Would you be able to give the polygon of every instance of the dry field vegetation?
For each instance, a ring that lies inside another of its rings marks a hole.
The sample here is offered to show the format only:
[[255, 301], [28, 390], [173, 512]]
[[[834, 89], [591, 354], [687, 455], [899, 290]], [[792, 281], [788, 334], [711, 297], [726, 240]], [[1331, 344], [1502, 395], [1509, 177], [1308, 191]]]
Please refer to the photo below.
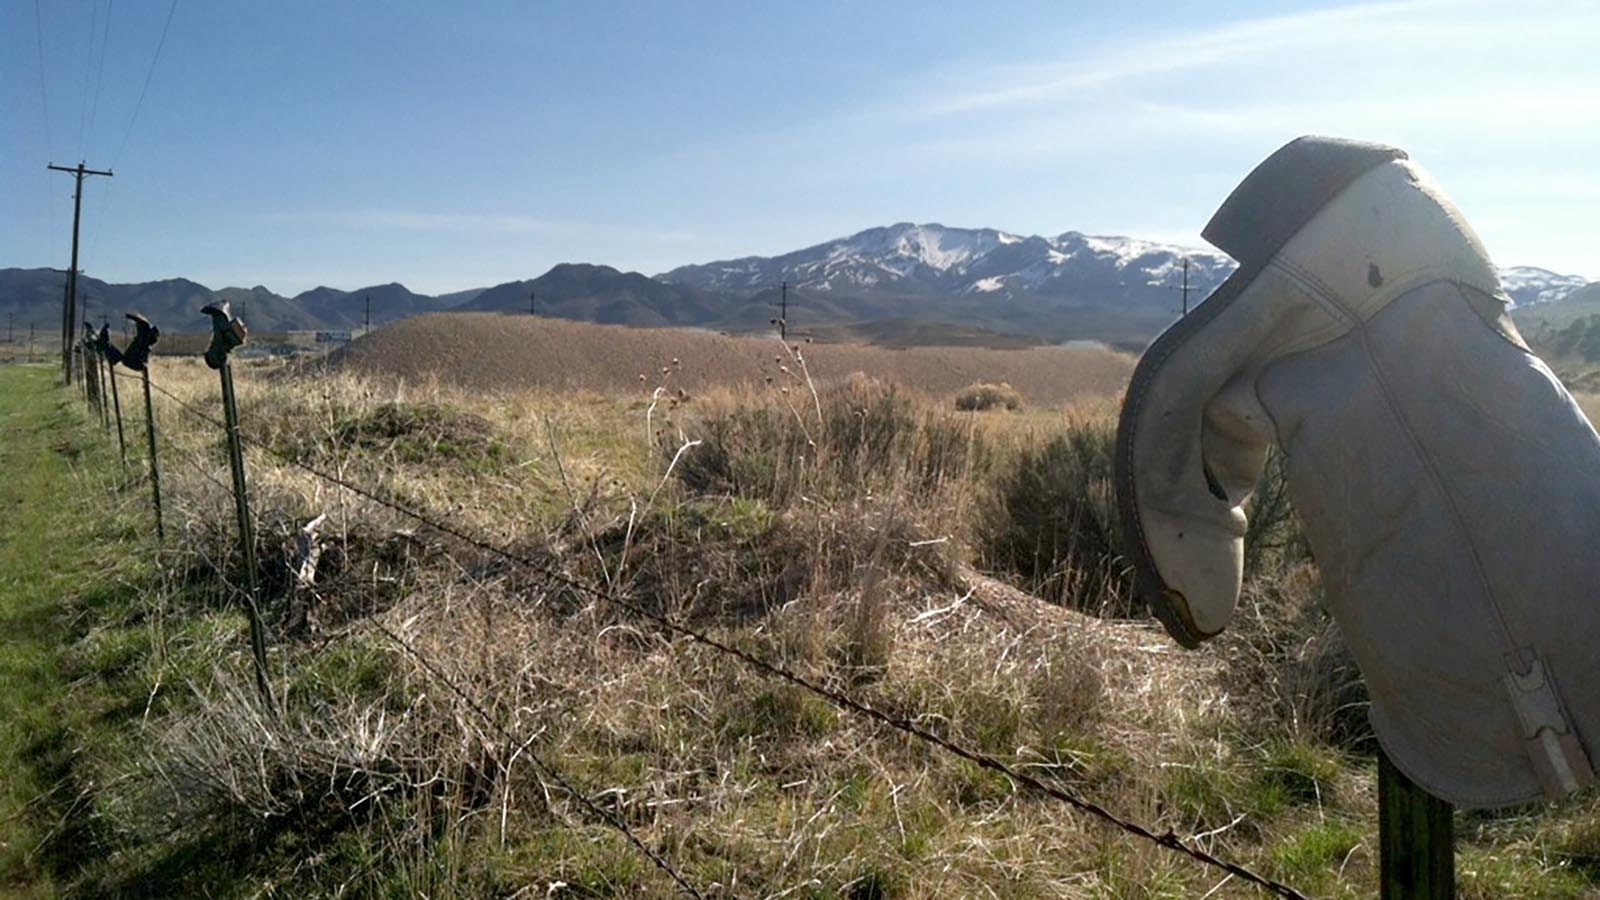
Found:
[[[592, 391], [610, 394], [647, 395], [660, 376], [660, 369], [679, 359], [670, 384], [696, 395], [710, 388], [757, 387], [782, 381], [776, 368], [786, 362], [774, 340], [684, 329], [646, 329], [492, 313], [449, 313], [413, 317], [384, 328], [336, 353], [331, 364], [338, 369], [393, 375], [410, 384], [431, 378], [473, 390], [520, 391], [533, 387], [561, 391]], [[1133, 357], [1100, 347], [1004, 349], [928, 346], [890, 349], [859, 343], [801, 343], [813, 378], [832, 381], [858, 372], [942, 398], [977, 382], [1006, 382], [1033, 406], [1059, 406], [1087, 394], [1111, 394], [1119, 391], [1132, 371]]]
[[[1253, 523], [1247, 594], [1234, 628], [1199, 652], [1179, 650], [1133, 606], [1119, 556], [1108, 474], [1118, 388], [1132, 361], [1047, 351], [927, 353], [768, 343], [748, 347], [709, 335], [683, 336], [664, 349], [633, 338], [586, 359], [583, 340], [612, 345], [612, 330], [562, 324], [502, 328], [503, 344], [434, 316], [429, 348], [401, 341], [410, 322], [377, 333], [325, 370], [241, 363], [238, 375], [270, 640], [279, 716], [266, 715], [254, 695], [242, 616], [228, 594], [239, 568], [221, 432], [160, 401], [169, 537], [159, 565], [129, 568], [123, 604], [98, 609], [74, 651], [88, 680], [114, 678], [131, 701], [116, 731], [75, 751], [72, 782], [83, 787], [42, 855], [78, 895], [672, 897], [674, 884], [559, 786], [544, 764], [632, 827], [709, 897], [1255, 897], [1251, 888], [848, 713], [564, 584], [459, 542], [284, 463], [294, 458], [414, 505], [574, 579], [635, 600], [1134, 818], [1320, 896], [1371, 896], [1376, 882], [1375, 769], [1359, 680], [1317, 601], [1319, 586], [1275, 471], [1267, 473]], [[1592, 801], [1459, 817], [1462, 897], [1579, 897], [1600, 886], [1600, 805]], [[216, 413], [215, 375], [193, 362], [160, 359], [154, 377], [186, 401]], [[314, 589], [294, 590], [289, 572], [298, 529], [322, 513], [325, 544]], [[958, 413], [953, 397], [974, 382], [1009, 383], [1022, 408]], [[470, 388], [434, 375], [447, 357]], [[122, 501], [142, 516], [143, 485], [132, 485]], [[406, 377], [358, 375], [378, 359]], [[878, 363], [877, 377], [849, 374], [857, 358]], [[401, 635], [428, 664], [383, 634]]]

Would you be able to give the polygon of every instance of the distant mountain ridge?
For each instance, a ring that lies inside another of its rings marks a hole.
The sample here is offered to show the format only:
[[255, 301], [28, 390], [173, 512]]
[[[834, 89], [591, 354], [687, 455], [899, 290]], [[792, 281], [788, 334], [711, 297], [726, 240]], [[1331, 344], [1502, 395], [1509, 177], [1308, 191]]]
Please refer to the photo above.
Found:
[[753, 257], [680, 267], [658, 276], [661, 280], [709, 289], [744, 290], [763, 288], [784, 280], [801, 289], [841, 294], [867, 291], [936, 292], [1006, 296], [1029, 292], [1068, 295], [1090, 286], [1125, 288], [1175, 286], [1183, 258], [1189, 259], [1191, 286], [1209, 291], [1232, 271], [1234, 263], [1221, 253], [1122, 237], [1095, 237], [1072, 231], [1054, 237], [1022, 236], [992, 229], [961, 229], [932, 224], [901, 223], [872, 229], [776, 257]]
[[[129, 284], [109, 283], [90, 276], [80, 276], [79, 297], [87, 318], [97, 323], [105, 319], [118, 328], [124, 311], [138, 311], [162, 327], [176, 332], [205, 330], [206, 326], [200, 308], [218, 299], [227, 300], [252, 329], [261, 331], [352, 330], [366, 324], [367, 298], [371, 298], [371, 323], [374, 327], [419, 313], [444, 310], [478, 294], [478, 290], [435, 298], [415, 293], [398, 284], [377, 285], [348, 292], [323, 286], [289, 298], [261, 286], [212, 289], [191, 280], [179, 278]], [[58, 328], [65, 275], [55, 269], [0, 269], [0, 311], [12, 315], [14, 325]]]
[[[373, 327], [426, 312], [453, 310], [541, 315], [613, 324], [699, 327], [730, 331], [769, 330], [786, 300], [791, 331], [815, 329], [818, 335], [943, 332], [910, 327], [913, 322], [937, 323], [964, 340], [1019, 338], [1042, 343], [1088, 338], [1138, 347], [1176, 317], [1186, 265], [1190, 304], [1197, 303], [1236, 268], [1222, 253], [1127, 237], [1097, 236], [1070, 230], [1054, 236], [1022, 235], [991, 228], [961, 228], [905, 222], [873, 228], [776, 256], [754, 256], [681, 266], [653, 277], [595, 264], [563, 262], [538, 277], [436, 296], [419, 294], [396, 282], [347, 291], [321, 286], [287, 298], [261, 286], [214, 290], [183, 278], [115, 285], [85, 275], [79, 285], [90, 317], [119, 319], [124, 310], [137, 310], [174, 332], [204, 330], [200, 307], [217, 298], [228, 299], [255, 331], [356, 330], [367, 324], [368, 300]], [[0, 269], [0, 308], [18, 325], [58, 327], [64, 275], [53, 269]], [[1502, 268], [1502, 283], [1519, 311], [1556, 303], [1586, 285], [1585, 279], [1532, 267]]]
[[[873, 229], [774, 257], [748, 257], [679, 267], [656, 277], [706, 289], [749, 290], [785, 282], [800, 289], [845, 293], [937, 290], [948, 293], [989, 294], [1005, 297], [1026, 293], [1070, 295], [1097, 288], [1123, 291], [1145, 287], [1178, 288], [1184, 259], [1188, 259], [1190, 288], [1209, 293], [1236, 268], [1234, 260], [1219, 252], [1120, 236], [1093, 236], [1070, 230], [1057, 236], [1022, 236], [993, 229], [962, 229], [933, 224], [901, 223]], [[1500, 269], [1502, 284], [1515, 305], [1556, 301], [1589, 283], [1584, 278], [1524, 265]]]

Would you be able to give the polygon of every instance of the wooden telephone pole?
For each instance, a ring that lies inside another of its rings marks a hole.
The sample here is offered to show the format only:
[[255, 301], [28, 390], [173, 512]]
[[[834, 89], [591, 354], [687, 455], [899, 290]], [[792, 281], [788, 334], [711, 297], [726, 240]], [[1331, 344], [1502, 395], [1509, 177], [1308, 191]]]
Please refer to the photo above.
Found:
[[1182, 304], [1182, 315], [1186, 316], [1189, 310], [1188, 297], [1192, 289], [1189, 283], [1189, 279], [1190, 261], [1188, 257], [1184, 257], [1182, 261], [1182, 269], [1183, 275], [1181, 287], [1167, 286], [1166, 290], [1177, 290], [1181, 292]]
[[47, 169], [70, 173], [75, 176], [74, 210], [71, 257], [66, 295], [63, 312], [62, 343], [62, 363], [64, 380], [70, 385], [72, 378], [71, 358], [77, 314], [76, 304], [81, 206], [84, 178], [90, 175], [112, 177], [113, 172], [87, 169], [82, 161], [75, 167], [71, 168], [48, 164]]
[[537, 315], [536, 308], [536, 291], [530, 288], [529, 299], [529, 309], [530, 315]]
[[780, 317], [778, 321], [780, 333], [780, 339], [786, 340], [787, 320], [787, 283], [785, 279], [780, 286]]
[[371, 332], [371, 305], [370, 294], [365, 295], [365, 303], [364, 334]]

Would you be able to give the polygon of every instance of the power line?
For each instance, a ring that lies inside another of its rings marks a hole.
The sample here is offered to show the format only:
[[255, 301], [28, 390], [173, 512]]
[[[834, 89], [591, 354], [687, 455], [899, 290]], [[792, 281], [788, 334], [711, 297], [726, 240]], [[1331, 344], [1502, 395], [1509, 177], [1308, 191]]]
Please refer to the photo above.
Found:
[[[42, 12], [40, 0], [35, 0], [36, 44], [39, 68], [41, 103], [47, 158], [53, 155], [53, 138], [47, 86], [48, 78], [46, 70], [42, 32]], [[47, 170], [45, 177], [46, 188], [44, 195], [48, 210], [51, 234], [55, 233], [57, 225], [57, 216], [55, 206], [50, 197], [52, 181]]]
[[82, 161], [74, 168], [70, 168], [49, 164], [46, 169], [70, 173], [75, 176], [74, 210], [70, 269], [68, 274], [62, 324], [62, 346], [64, 379], [67, 384], [71, 384], [71, 355], [76, 324], [79, 265], [79, 236], [83, 183], [85, 176], [97, 176], [112, 177], [113, 173], [109, 170], [103, 171], [87, 169]]
[[104, 222], [108, 214], [109, 204], [113, 190], [114, 181], [108, 181], [101, 193], [98, 207], [98, 211], [93, 220], [93, 225], [90, 238], [85, 249], [85, 257], [91, 260], [95, 259], [95, 253], [98, 247], [98, 242]]
[[116, 152], [111, 158], [113, 169], [125, 149], [141, 110], [157, 64], [160, 58], [176, 8], [178, 0], [172, 0], [156, 49], [139, 94], [123, 138]]
[[[1186, 843], [1170, 830], [1160, 833], [1116, 814], [1096, 803], [1081, 798], [980, 751], [971, 750], [921, 727], [910, 717], [896, 716], [805, 677], [633, 601], [565, 575], [534, 560], [498, 546], [338, 476], [320, 470], [272, 446], [241, 436], [242, 440], [295, 467], [493, 555], [522, 566], [566, 588], [601, 600], [659, 625], [666, 630], [734, 658], [756, 670], [810, 692], [844, 710], [899, 731], [991, 771], [1133, 835], [1223, 871], [1289, 900], [1310, 900], [1296, 889]], [[190, 414], [219, 426], [218, 420], [157, 385], [152, 385]]]
[[80, 106], [80, 118], [77, 147], [80, 158], [86, 155], [85, 140], [85, 132], [87, 121], [91, 79], [90, 74], [93, 68], [94, 50], [98, 28], [100, 6], [98, 0], [91, 0], [91, 17], [90, 28], [83, 68], [83, 91]]
[[36, 43], [39, 67], [41, 101], [46, 141], [47, 155], [53, 155], [53, 140], [51, 134], [51, 124], [49, 111], [47, 81], [42, 32], [42, 13], [40, 0], [35, 0], [36, 28]]
[[[177, 0], [172, 0], [149, 67], [123, 137], [112, 158], [110, 168], [115, 168], [129, 141], [164, 46], [177, 5]], [[109, 182], [99, 201], [99, 213], [95, 218], [90, 240], [87, 246], [88, 255], [92, 258], [97, 250], [99, 238], [108, 213], [112, 190]], [[107, 15], [107, 43], [109, 39], [109, 19], [112, 0], [108, 0]], [[101, 78], [103, 74], [105, 52], [103, 44], [101, 62]], [[98, 103], [99, 84], [97, 79], [95, 98], [95, 107]], [[94, 118], [91, 114], [90, 133], [92, 139]]]
[[1190, 268], [1190, 259], [1186, 255], [1182, 260], [1182, 281], [1181, 286], [1165, 286], [1166, 291], [1181, 291], [1181, 314], [1185, 316], [1189, 313], [1189, 294], [1193, 291], [1197, 291], [1199, 288], [1191, 287], [1189, 278]]
[[85, 145], [86, 152], [92, 144], [97, 116], [98, 106], [103, 80], [111, 27], [111, 16], [115, 0], [107, 0], [105, 16], [102, 32], [101, 47], [95, 72], [93, 94], [90, 106], [88, 129]]

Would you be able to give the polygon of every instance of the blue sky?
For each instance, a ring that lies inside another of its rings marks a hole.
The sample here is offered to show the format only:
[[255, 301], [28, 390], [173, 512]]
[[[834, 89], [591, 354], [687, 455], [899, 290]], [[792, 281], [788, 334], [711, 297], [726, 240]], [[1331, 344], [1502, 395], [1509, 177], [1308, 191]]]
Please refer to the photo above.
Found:
[[1403, 146], [1447, 188], [1502, 265], [1530, 264], [1600, 279], [1600, 4], [1412, 2], [1315, 7], [1291, 3], [650, 3], [179, 1], [137, 119], [133, 113], [168, 15], [170, 0], [0, 0], [0, 113], [7, 124], [0, 148], [0, 265], [66, 266], [72, 180], [44, 169], [46, 161], [115, 168], [115, 179], [92, 179], [85, 195], [83, 269], [106, 280], [132, 281], [184, 275], [212, 286], [263, 284], [281, 293], [398, 280], [419, 291], [442, 292], [534, 276], [560, 261], [592, 261], [653, 274], [678, 264], [794, 249], [875, 225], [908, 220], [1051, 234], [1071, 229], [1200, 244], [1198, 230], [1236, 182], [1269, 151], [1302, 132], [1385, 140]]

